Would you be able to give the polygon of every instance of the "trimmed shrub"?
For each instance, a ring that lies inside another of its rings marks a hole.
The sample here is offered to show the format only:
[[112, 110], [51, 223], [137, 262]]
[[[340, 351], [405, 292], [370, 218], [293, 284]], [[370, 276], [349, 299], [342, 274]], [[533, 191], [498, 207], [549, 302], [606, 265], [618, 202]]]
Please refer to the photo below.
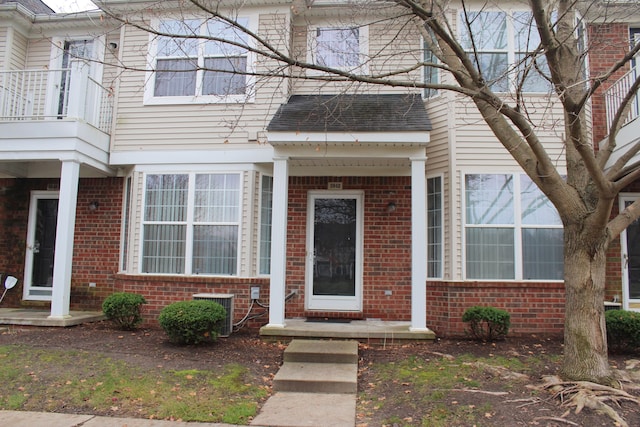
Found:
[[469, 328], [468, 332], [474, 339], [484, 341], [492, 341], [504, 339], [508, 333], [510, 325], [510, 314], [504, 310], [493, 307], [474, 306], [467, 309], [463, 314], [462, 321], [469, 324]]
[[608, 347], [612, 352], [629, 353], [640, 351], [640, 313], [631, 311], [619, 310], [606, 310], [605, 315]]
[[109, 295], [104, 301], [101, 307], [105, 316], [115, 324], [119, 328], [123, 330], [134, 330], [143, 320], [141, 313], [142, 305], [146, 303], [145, 298], [141, 295], [133, 293], [120, 292]]
[[223, 306], [216, 302], [205, 300], [193, 300], [173, 303], [165, 307], [161, 312], [159, 318], [160, 325], [168, 336], [170, 341], [179, 344], [199, 344], [203, 342], [209, 342], [216, 341], [221, 329], [222, 322], [226, 317], [226, 311]]

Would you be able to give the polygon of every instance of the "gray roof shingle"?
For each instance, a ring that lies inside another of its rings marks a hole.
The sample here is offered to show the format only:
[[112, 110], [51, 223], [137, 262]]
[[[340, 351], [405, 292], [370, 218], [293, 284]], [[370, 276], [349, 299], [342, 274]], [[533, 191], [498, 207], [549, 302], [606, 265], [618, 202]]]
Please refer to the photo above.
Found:
[[338, 95], [294, 95], [290, 97], [287, 103], [280, 106], [267, 128], [268, 131], [315, 132], [388, 132], [411, 131], [431, 131], [431, 124], [421, 96], [416, 94], [399, 94], [351, 95], [342, 94]]
[[17, 3], [22, 5], [34, 13], [41, 14], [52, 14], [55, 12], [43, 2], [39, 0], [0, 0], [0, 5], [4, 4]]

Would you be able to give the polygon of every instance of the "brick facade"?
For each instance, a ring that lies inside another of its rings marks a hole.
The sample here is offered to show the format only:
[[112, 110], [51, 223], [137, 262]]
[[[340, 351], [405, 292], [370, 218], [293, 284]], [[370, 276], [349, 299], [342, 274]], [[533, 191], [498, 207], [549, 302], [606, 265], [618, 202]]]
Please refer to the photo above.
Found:
[[508, 311], [511, 317], [510, 336], [533, 334], [552, 336], [562, 335], [564, 328], [564, 304], [565, 292], [563, 283], [502, 282], [443, 282], [429, 281], [427, 285], [427, 326], [436, 332], [436, 336], [445, 337], [464, 336], [466, 326], [461, 320], [464, 312], [467, 308], [478, 305], [495, 307]]
[[[113, 292], [113, 276], [118, 270], [122, 204], [122, 178], [84, 178], [79, 180], [78, 200], [77, 205], [70, 307], [73, 310], [100, 310], [103, 298]], [[19, 280], [18, 285], [6, 294], [2, 307], [50, 307], [50, 302], [22, 301], [26, 241], [30, 199], [32, 191], [57, 190], [60, 182], [56, 179], [1, 179], [0, 184], [0, 219], [4, 230], [0, 238], [0, 249], [4, 255], [0, 258], [0, 272], [16, 276]], [[97, 210], [89, 210], [90, 202], [97, 202], [99, 206]], [[96, 283], [96, 287], [89, 287], [89, 282]]]
[[[298, 296], [290, 300], [286, 305], [285, 318], [313, 316], [335, 316], [357, 318], [373, 318], [385, 320], [409, 320], [411, 311], [411, 194], [410, 177], [291, 177], [289, 184], [289, 214], [287, 244], [287, 293], [295, 291]], [[364, 242], [363, 265], [363, 312], [351, 313], [307, 312], [304, 307], [308, 194], [309, 190], [326, 190], [329, 182], [341, 182], [344, 190], [364, 190]], [[396, 204], [396, 211], [387, 213], [387, 204], [392, 201]], [[385, 291], [391, 291], [391, 295], [385, 295]]]
[[114, 277], [115, 285], [115, 291], [137, 293], [143, 295], [148, 302], [143, 307], [144, 322], [148, 326], [157, 326], [157, 319], [162, 309], [166, 306], [175, 302], [193, 299], [193, 294], [204, 293], [234, 294], [234, 323], [239, 321], [247, 314], [252, 316], [263, 315], [246, 323], [248, 328], [256, 328], [267, 323], [268, 317], [268, 310], [256, 304], [250, 311], [250, 288], [256, 286], [260, 286], [260, 302], [267, 306], [269, 301], [269, 280], [264, 278], [222, 278], [199, 276], [173, 276], [131, 275], [119, 274]]

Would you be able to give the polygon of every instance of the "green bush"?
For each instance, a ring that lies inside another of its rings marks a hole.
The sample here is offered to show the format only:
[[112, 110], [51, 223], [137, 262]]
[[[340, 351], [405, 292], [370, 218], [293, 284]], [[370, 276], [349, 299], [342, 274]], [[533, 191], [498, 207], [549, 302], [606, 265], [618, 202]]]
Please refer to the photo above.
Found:
[[226, 311], [223, 306], [213, 301], [203, 300], [194, 300], [190, 301], [183, 301], [174, 303], [167, 306], [161, 311], [159, 318], [159, 323], [172, 342], [180, 344], [198, 344], [204, 342], [210, 342], [216, 340], [221, 329], [222, 322], [226, 317]]
[[475, 306], [469, 308], [463, 313], [462, 320], [469, 324], [469, 332], [475, 339], [485, 341], [492, 341], [504, 339], [509, 331], [510, 323], [510, 317], [509, 313], [503, 310], [492, 307]]
[[122, 292], [118, 292], [110, 295], [103, 301], [102, 309], [107, 318], [117, 325], [121, 329], [126, 330], [130, 330], [134, 329], [142, 322], [143, 318], [141, 312], [142, 305], [146, 303], [145, 298], [139, 294]]
[[605, 315], [608, 347], [612, 352], [630, 353], [635, 352], [640, 350], [640, 313], [636, 312], [621, 310], [606, 310]]

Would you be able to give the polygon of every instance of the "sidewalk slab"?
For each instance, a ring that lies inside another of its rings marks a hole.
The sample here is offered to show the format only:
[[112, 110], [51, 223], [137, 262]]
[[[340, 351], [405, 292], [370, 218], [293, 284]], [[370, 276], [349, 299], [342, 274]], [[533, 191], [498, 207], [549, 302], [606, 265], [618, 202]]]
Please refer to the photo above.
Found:
[[82, 425], [94, 417], [93, 415], [80, 415], [68, 414], [48, 413], [21, 411], [3, 411], [0, 411], [0, 425], [15, 427], [68, 427]]
[[0, 425], [14, 427], [76, 427], [80, 426], [85, 427], [240, 427], [227, 424], [211, 423], [178, 422], [174, 421], [156, 420], [137, 418], [124, 418], [106, 417], [90, 415], [67, 414], [21, 411], [10, 411], [0, 410]]
[[356, 411], [356, 395], [313, 393], [278, 392], [268, 399], [261, 412], [252, 422], [251, 426], [288, 427], [354, 427]]

